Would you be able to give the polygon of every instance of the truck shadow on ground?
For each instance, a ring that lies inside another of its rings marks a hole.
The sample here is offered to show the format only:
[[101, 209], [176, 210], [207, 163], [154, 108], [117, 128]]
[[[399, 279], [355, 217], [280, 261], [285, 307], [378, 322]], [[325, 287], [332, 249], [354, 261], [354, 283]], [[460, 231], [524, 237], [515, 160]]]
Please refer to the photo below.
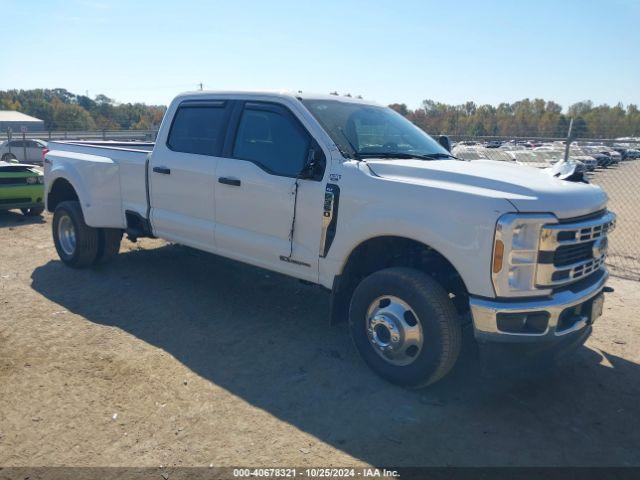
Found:
[[22, 214], [19, 210], [0, 210], [0, 228], [14, 227], [33, 224], [37, 224], [46, 223], [44, 218], [40, 215], [36, 216], [26, 216]]
[[121, 254], [112, 264], [95, 270], [74, 271], [54, 260], [36, 269], [32, 275], [32, 288], [52, 301], [96, 324], [115, 326], [171, 354], [191, 370], [233, 394], [354, 457], [376, 465], [620, 465], [640, 463], [640, 415], [637, 406], [640, 365], [584, 347], [553, 369], [530, 372], [522, 378], [483, 373], [477, 350], [471, 348], [448, 378], [427, 390], [407, 391], [380, 380], [359, 360], [344, 325], [332, 327], [328, 324], [328, 293], [289, 278], [179, 246], [168, 245], [152, 250], [139, 250]]

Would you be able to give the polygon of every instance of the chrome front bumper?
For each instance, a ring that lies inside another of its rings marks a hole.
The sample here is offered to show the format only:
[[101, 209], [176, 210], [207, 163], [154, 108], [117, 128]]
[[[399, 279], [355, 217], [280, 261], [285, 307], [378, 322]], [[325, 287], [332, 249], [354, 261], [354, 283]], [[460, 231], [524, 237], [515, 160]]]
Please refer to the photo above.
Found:
[[[587, 302], [601, 293], [608, 278], [608, 274], [605, 270], [603, 275], [595, 282], [579, 291], [565, 290], [539, 300], [529, 300], [503, 301], [470, 297], [470, 304], [473, 320], [475, 337], [480, 341], [507, 342], [540, 342], [560, 340], [569, 334], [583, 329], [590, 324], [591, 318], [587, 316], [583, 316], [570, 327], [562, 330], [557, 329], [561, 314], [569, 308], [578, 306]], [[498, 314], [525, 314], [534, 312], [546, 312], [549, 316], [546, 330], [540, 333], [516, 333], [501, 331], [498, 327]]]

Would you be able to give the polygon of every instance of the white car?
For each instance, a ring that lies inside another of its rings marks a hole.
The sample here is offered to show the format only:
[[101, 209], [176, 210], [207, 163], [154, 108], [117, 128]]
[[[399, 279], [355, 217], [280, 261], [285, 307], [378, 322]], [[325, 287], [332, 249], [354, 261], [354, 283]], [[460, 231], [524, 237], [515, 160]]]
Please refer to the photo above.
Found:
[[460, 354], [463, 325], [470, 323], [482, 348], [505, 350], [505, 344], [520, 358], [529, 350], [552, 352], [583, 342], [602, 311], [607, 233], [613, 226], [616, 215], [606, 210], [607, 196], [598, 186], [561, 180], [539, 170], [502, 161], [454, 159], [445, 148], [395, 111], [368, 101], [345, 97], [261, 92], [196, 92], [179, 95], [169, 106], [152, 150], [53, 141], [45, 158], [45, 197], [52, 219], [53, 241], [63, 263], [78, 269], [104, 262], [118, 252], [123, 231], [133, 238], [151, 235], [311, 282], [331, 292], [330, 320], [347, 323], [357, 349], [369, 367], [391, 382], [412, 387], [433, 383], [450, 372]]
[[[551, 164], [564, 160], [565, 150], [564, 145], [544, 145], [544, 146], [533, 148], [532, 151], [539, 158], [542, 163], [545, 160]], [[569, 159], [584, 167], [588, 171], [594, 171], [597, 166], [597, 160], [591, 156], [587, 155], [584, 151], [571, 146], [569, 152]]]
[[0, 160], [7, 162], [16, 161], [23, 163], [41, 165], [43, 164], [44, 154], [48, 151], [47, 146], [47, 142], [38, 139], [14, 140], [0, 142]]
[[600, 152], [610, 156], [613, 161], [614, 164], [618, 164], [622, 159], [622, 155], [619, 152], [608, 146], [599, 146], [599, 150]]

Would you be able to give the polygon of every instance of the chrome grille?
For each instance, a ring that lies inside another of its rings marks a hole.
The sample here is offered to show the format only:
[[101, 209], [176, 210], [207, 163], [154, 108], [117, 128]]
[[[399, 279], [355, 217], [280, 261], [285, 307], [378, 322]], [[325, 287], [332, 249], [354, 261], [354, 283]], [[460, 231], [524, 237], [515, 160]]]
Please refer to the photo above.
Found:
[[604, 235], [606, 235], [612, 224], [613, 223], [607, 223], [600, 225], [581, 229], [574, 234], [579, 240], [581, 242], [592, 240], [596, 239]]
[[600, 269], [604, 264], [607, 247], [607, 234], [615, 228], [615, 215], [611, 212], [605, 212], [600, 217], [572, 222], [544, 225], [541, 234], [536, 279], [537, 286], [546, 287], [563, 285], [582, 279]]
[[0, 178], [0, 185], [23, 185], [27, 184], [27, 182], [26, 177], [9, 177], [7, 178]]
[[8, 198], [6, 199], [0, 199], [0, 204], [13, 204], [30, 203], [32, 200], [29, 198]]
[[567, 245], [563, 245], [557, 248], [554, 254], [553, 263], [556, 266], [563, 266], [570, 265], [577, 262], [588, 260], [592, 258], [592, 251], [595, 241], [589, 241], [589, 242]]

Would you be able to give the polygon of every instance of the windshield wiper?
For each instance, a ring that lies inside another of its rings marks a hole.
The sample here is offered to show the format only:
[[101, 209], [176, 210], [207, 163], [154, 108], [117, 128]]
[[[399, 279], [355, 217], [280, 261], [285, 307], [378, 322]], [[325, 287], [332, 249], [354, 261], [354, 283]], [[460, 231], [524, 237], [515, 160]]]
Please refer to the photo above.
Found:
[[338, 146], [339, 149], [343, 155], [347, 158], [363, 159], [368, 158], [380, 158], [413, 159], [429, 160], [451, 158], [460, 160], [458, 158], [448, 153], [438, 152], [426, 154], [417, 154], [406, 152], [360, 152], [352, 142], [342, 128], [338, 126], [338, 130], [353, 151], [353, 155], [348, 155]]
[[429, 160], [449, 158], [457, 158], [452, 155], [445, 153], [416, 154], [404, 152], [370, 152], [362, 153], [358, 152], [358, 156], [362, 158], [386, 158], [409, 159], [416, 159]]
[[455, 158], [457, 158], [456, 157], [449, 153], [433, 153], [431, 154], [425, 154], [420, 156], [423, 158], [434, 159]]

